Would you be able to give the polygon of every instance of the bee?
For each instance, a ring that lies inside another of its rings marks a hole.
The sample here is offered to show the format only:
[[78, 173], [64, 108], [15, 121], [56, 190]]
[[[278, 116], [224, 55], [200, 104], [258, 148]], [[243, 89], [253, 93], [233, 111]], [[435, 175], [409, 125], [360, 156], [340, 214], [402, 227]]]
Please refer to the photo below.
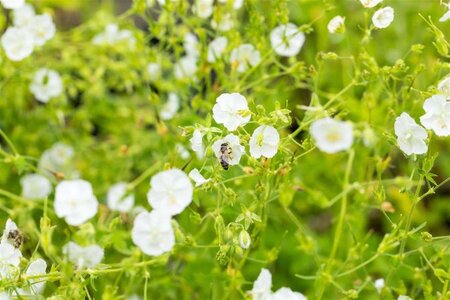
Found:
[[8, 241], [10, 241], [12, 243], [15, 248], [18, 248], [23, 244], [24, 240], [24, 236], [20, 230], [16, 229], [14, 230], [9, 231], [8, 236], [7, 235]]
[[220, 152], [221, 154], [219, 159], [220, 161], [220, 163], [223, 168], [223, 169], [228, 170], [229, 166], [229, 163], [232, 158], [232, 149], [229, 145], [229, 144], [225, 142], [226, 143], [222, 143], [220, 147]]

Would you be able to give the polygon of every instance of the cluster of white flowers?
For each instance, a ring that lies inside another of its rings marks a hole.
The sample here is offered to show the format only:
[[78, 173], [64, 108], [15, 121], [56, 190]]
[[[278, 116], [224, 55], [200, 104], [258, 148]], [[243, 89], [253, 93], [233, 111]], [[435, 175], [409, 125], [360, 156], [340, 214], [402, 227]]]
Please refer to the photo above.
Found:
[[41, 68], [35, 73], [34, 78], [30, 86], [31, 91], [35, 97], [39, 102], [46, 103], [52, 98], [57, 97], [61, 95], [63, 91], [63, 85], [62, 80], [58, 72], [45, 68]]
[[[225, 93], [216, 98], [216, 103], [213, 108], [213, 119], [219, 124], [221, 124], [230, 131], [235, 131], [239, 128], [247, 124], [251, 120], [251, 115], [246, 98], [242, 95], [238, 93]], [[255, 129], [250, 139], [249, 145], [250, 149], [250, 155], [258, 160], [262, 156], [268, 158], [272, 158], [277, 153], [280, 139], [278, 131], [274, 127], [266, 125], [262, 125]], [[245, 148], [240, 143], [239, 137], [233, 134], [228, 135], [214, 142], [212, 148], [219, 162], [222, 156], [222, 145], [226, 144], [230, 149], [228, 165], [237, 165], [245, 152]]]
[[[9, 278], [10, 279], [14, 276], [21, 273], [19, 268], [22, 254], [19, 248], [21, 245], [22, 240], [21, 233], [16, 224], [9, 218], [6, 222], [5, 227], [0, 242], [0, 280]], [[24, 296], [36, 296], [42, 293], [45, 286], [45, 282], [44, 278], [31, 278], [26, 280], [23, 288], [19, 288], [14, 290], [11, 295], [5, 291], [1, 296], [8, 300], [12, 294], [19, 297]], [[26, 268], [25, 275], [31, 277], [36, 277], [46, 274], [47, 264], [44, 259], [38, 258], [31, 261]]]
[[306, 300], [307, 298], [301, 293], [292, 291], [291, 288], [283, 287], [272, 293], [272, 275], [269, 270], [263, 268], [260, 273], [253, 285], [253, 289], [249, 293], [253, 300]]
[[4, 7], [9, 9], [13, 9], [14, 17], [14, 26], [8, 28], [1, 38], [1, 43], [5, 51], [6, 55], [10, 60], [19, 61], [31, 55], [35, 47], [43, 45], [55, 35], [56, 30], [51, 16], [47, 14], [36, 15], [32, 6], [24, 3], [26, 1], [2, 0]]
[[114, 45], [123, 42], [128, 43], [128, 47], [132, 47], [136, 44], [136, 40], [132, 32], [129, 30], [124, 29], [120, 30], [118, 24], [113, 23], [107, 25], [104, 31], [98, 34], [93, 38], [92, 42], [97, 45]]
[[171, 222], [172, 216], [179, 214], [192, 202], [193, 192], [193, 187], [187, 175], [181, 170], [175, 168], [165, 171], [159, 172], [152, 177], [150, 183], [151, 187], [147, 194], [147, 199], [153, 210], [150, 212], [145, 211], [140, 213], [135, 219], [132, 231], [132, 240], [145, 254], [155, 256], [160, 255], [171, 250], [175, 243], [175, 237]]

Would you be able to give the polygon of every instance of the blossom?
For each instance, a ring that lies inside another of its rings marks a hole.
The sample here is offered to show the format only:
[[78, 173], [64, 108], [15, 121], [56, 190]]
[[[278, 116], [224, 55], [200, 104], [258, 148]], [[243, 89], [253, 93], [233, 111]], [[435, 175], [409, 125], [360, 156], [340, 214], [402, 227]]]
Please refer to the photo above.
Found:
[[170, 216], [158, 210], [154, 210], [151, 212], [141, 212], [134, 221], [132, 232], [132, 240], [141, 250], [145, 254], [153, 256], [158, 256], [171, 250], [175, 243], [175, 235], [171, 224], [171, 220]]
[[238, 93], [223, 93], [216, 99], [216, 103], [213, 108], [213, 117], [215, 121], [219, 124], [223, 124], [227, 129], [231, 131], [235, 131], [239, 126], [242, 126], [249, 122], [251, 116], [249, 111], [248, 104], [246, 98], [242, 95]]
[[211, 16], [213, 12], [213, 6], [214, 0], [196, 0], [194, 8], [195, 13], [201, 18], [207, 18]]
[[422, 154], [426, 153], [428, 148], [425, 140], [427, 137], [427, 133], [425, 129], [419, 125], [414, 121], [409, 114], [403, 112], [400, 116], [396, 118], [394, 127], [395, 129], [395, 133], [397, 137], [397, 141], [401, 150], [407, 155], [416, 154]]
[[9, 27], [6, 31], [1, 38], [1, 43], [5, 51], [6, 55], [9, 59], [14, 61], [18, 61], [22, 60], [27, 57], [33, 52], [34, 46], [34, 42], [33, 35], [28, 31], [24, 29], [12, 27]]
[[64, 180], [59, 183], [56, 188], [55, 195], [54, 207], [56, 215], [60, 218], [64, 218], [69, 225], [76, 226], [83, 224], [97, 213], [98, 207], [98, 202], [93, 192], [91, 184], [84, 180], [77, 179], [73, 180]]
[[0, 294], [0, 300], [9, 300], [11, 299], [8, 293], [1, 291]]
[[33, 36], [34, 44], [39, 46], [43, 45], [47, 41], [54, 37], [56, 31], [55, 26], [52, 19], [50, 15], [46, 14], [42, 14], [40, 15], [36, 15], [31, 18], [25, 27]]
[[223, 13], [225, 14], [221, 14], [217, 20], [213, 19], [211, 22], [211, 27], [219, 31], [225, 32], [230, 30], [234, 25], [234, 23], [232, 17], [230, 13]]
[[52, 191], [52, 185], [50, 181], [44, 176], [39, 174], [28, 174], [21, 178], [20, 182], [22, 189], [22, 196], [27, 199], [43, 199], [47, 197]]
[[305, 41], [305, 37], [304, 33], [300, 32], [297, 25], [290, 23], [280, 25], [271, 31], [270, 37], [271, 45], [277, 55], [288, 57], [293, 57], [299, 53]]
[[38, 166], [41, 171], [50, 174], [50, 172], [59, 172], [64, 173], [64, 177], [76, 177], [78, 176], [77, 172], [72, 170], [70, 164], [74, 156], [74, 149], [70, 146], [60, 142], [54, 144], [51, 148], [44, 151], [40, 158]]
[[439, 22], [444, 22], [450, 19], [450, 8], [439, 20]]
[[133, 34], [130, 30], [119, 30], [118, 24], [112, 23], [106, 26], [104, 32], [98, 34], [93, 38], [92, 42], [97, 45], [112, 45], [116, 44], [120, 42], [127, 42], [130, 46], [134, 46], [135, 42], [136, 42], [135, 38]]
[[199, 129], [195, 129], [197, 130], [194, 130], [192, 138], [190, 140], [192, 150], [194, 151], [199, 159], [203, 158], [205, 148], [202, 141], [202, 136], [203, 136], [200, 130]]
[[175, 64], [174, 69], [175, 77], [178, 79], [188, 78], [192, 78], [194, 76], [197, 71], [197, 57], [193, 56], [184, 56]]
[[[46, 261], [40, 258], [31, 262], [26, 271], [26, 275], [29, 276], [34, 276], [45, 275], [46, 273], [47, 265]], [[32, 294], [41, 294], [43, 291], [45, 286], [45, 282], [40, 278], [35, 278], [37, 279], [29, 279], [30, 286], [30, 290]]]
[[199, 56], [200, 50], [199, 48], [200, 46], [199, 42], [197, 38], [194, 33], [189, 32], [184, 35], [183, 45], [186, 53], [186, 56], [197, 57]]
[[271, 295], [270, 300], [307, 300], [307, 298], [302, 294], [301, 293], [292, 291], [291, 289], [286, 287], [279, 288], [276, 292]]
[[249, 65], [252, 66], [256, 66], [261, 61], [260, 55], [260, 51], [256, 50], [254, 46], [250, 44], [243, 44], [238, 47], [233, 49], [230, 56], [230, 60], [232, 67], [237, 69], [237, 71], [241, 73], [246, 71]]
[[423, 107], [426, 113], [420, 118], [422, 125], [427, 129], [433, 130], [438, 136], [446, 136], [450, 135], [450, 101], [447, 101], [447, 97], [443, 95], [435, 95], [425, 100]]
[[21, 7], [13, 10], [13, 22], [14, 26], [19, 27], [25, 27], [28, 25], [35, 15], [35, 11], [32, 5], [28, 4], [26, 4]]
[[411, 300], [413, 299], [408, 296], [404, 295], [399, 295], [397, 299], [398, 300]]
[[450, 98], [450, 76], [447, 76], [447, 77], [441, 80], [438, 84], [437, 88], [441, 94], [445, 95], [448, 98]]
[[228, 165], [238, 165], [242, 156], [245, 152], [245, 148], [240, 144], [239, 137], [233, 134], [229, 134], [222, 139], [220, 139], [213, 143], [212, 148], [214, 153], [219, 161], [221, 161], [221, 155], [222, 157], [221, 149], [221, 145], [225, 143], [231, 148], [231, 152], [229, 156], [230, 156], [228, 162], [227, 160]]
[[177, 112], [180, 106], [180, 101], [178, 95], [174, 93], [169, 93], [168, 97], [168, 101], [165, 103], [160, 112], [160, 116], [162, 120], [169, 120], [173, 118]]
[[189, 152], [183, 144], [179, 143], [178, 142], [175, 146], [176, 149], [179, 155], [182, 159], [188, 159], [190, 157], [190, 153]]
[[20, 263], [20, 259], [22, 255], [19, 249], [16, 248], [11, 244], [6, 241], [1, 240], [0, 245], [0, 279], [7, 278], [10, 274], [13, 269], [18, 267]]
[[252, 299], [255, 300], [269, 300], [271, 295], [272, 277], [271, 272], [264, 268], [262, 268], [258, 277], [255, 282], [254, 281], [253, 287], [250, 293], [252, 295]]
[[315, 141], [316, 146], [322, 151], [328, 153], [334, 153], [348, 149], [352, 146], [353, 142], [353, 130], [352, 125], [346, 122], [340, 121], [328, 117], [323, 119], [317, 120], [313, 122], [310, 128], [310, 132], [312, 136]]
[[161, 69], [161, 64], [157, 63], [149, 63], [147, 66], [147, 73], [151, 82], [153, 82], [157, 80], [161, 77], [162, 70]]
[[345, 31], [345, 17], [339, 16], [340, 15], [333, 17], [329, 22], [327, 26], [327, 28], [330, 33], [343, 32]]
[[107, 204], [110, 209], [113, 210], [126, 213], [130, 211], [134, 204], [135, 199], [133, 193], [128, 193], [127, 186], [126, 182], [119, 182], [110, 187], [107, 193]]
[[272, 158], [276, 154], [278, 150], [278, 146], [280, 139], [278, 132], [273, 126], [262, 125], [257, 128], [253, 133], [250, 139], [250, 152], [251, 156], [257, 159], [263, 156], [267, 158]]
[[241, 230], [241, 232], [239, 234], [239, 243], [242, 249], [247, 249], [250, 247], [251, 243], [251, 238], [249, 234], [246, 230]]
[[380, 29], [388, 27], [392, 22], [394, 19], [394, 9], [391, 7], [386, 7], [381, 9], [380, 9], [375, 12], [372, 18], [373, 25], [377, 28], [381, 28]]
[[378, 278], [380, 279], [375, 280], [374, 285], [378, 293], [380, 294], [385, 285], [385, 280], [382, 278]]
[[205, 183], [210, 181], [212, 179], [205, 179], [200, 173], [198, 169], [194, 168], [195, 169], [192, 169], [188, 175], [195, 183], [196, 188], [197, 187], [202, 185]]
[[5, 9], [16, 9], [20, 8], [25, 4], [25, 0], [0, 0], [0, 1]]
[[208, 46], [207, 59], [208, 63], [214, 63], [217, 59], [221, 57], [227, 46], [228, 41], [226, 37], [218, 37], [211, 41]]
[[360, 0], [361, 4], [366, 8], [370, 8], [374, 7], [383, 1], [384, 0]]
[[92, 245], [85, 247], [83, 247], [74, 242], [70, 241], [63, 248], [63, 253], [67, 256], [68, 260], [78, 267], [79, 269], [88, 268], [92, 268], [99, 264], [102, 260], [104, 256], [104, 249], [97, 245]]
[[52, 98], [57, 97], [61, 95], [63, 91], [63, 86], [61, 78], [58, 72], [45, 68], [41, 68], [35, 73], [33, 81], [30, 86], [31, 91], [35, 97], [39, 102], [46, 103]]
[[218, 2], [223, 3], [227, 3], [229, 1], [233, 3], [233, 7], [234, 9], [238, 9], [242, 7], [244, 0], [218, 0]]
[[193, 187], [187, 175], [182, 170], [174, 168], [166, 171], [159, 172], [151, 178], [151, 188], [147, 194], [147, 198], [149, 203], [153, 209], [163, 211], [169, 215], [175, 215], [181, 213], [192, 201]]

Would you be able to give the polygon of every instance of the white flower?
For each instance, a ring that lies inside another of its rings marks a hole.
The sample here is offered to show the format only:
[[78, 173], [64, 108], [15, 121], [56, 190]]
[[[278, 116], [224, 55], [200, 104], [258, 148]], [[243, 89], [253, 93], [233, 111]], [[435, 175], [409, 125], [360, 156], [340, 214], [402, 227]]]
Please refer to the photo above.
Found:
[[18, 61], [22, 60], [32, 54], [34, 47], [34, 43], [33, 36], [28, 30], [13, 27], [9, 27], [3, 35], [1, 39], [1, 43], [5, 51], [6, 55], [9, 59], [14, 61]]
[[407, 155], [416, 154], [422, 154], [426, 153], [428, 148], [425, 139], [427, 138], [427, 134], [426, 130], [415, 122], [407, 113], [403, 112], [400, 116], [396, 118], [394, 127], [395, 129], [395, 133], [397, 137], [397, 141], [401, 150]]
[[413, 299], [408, 296], [404, 295], [399, 295], [397, 299], [398, 300], [411, 300]]
[[315, 141], [316, 146], [322, 151], [328, 153], [334, 153], [348, 149], [352, 146], [353, 142], [353, 132], [352, 125], [346, 122], [336, 120], [327, 117], [323, 119], [317, 120], [313, 122], [310, 128], [310, 132]]
[[1, 241], [0, 244], [0, 279], [7, 278], [11, 273], [14, 269], [18, 267], [20, 263], [20, 259], [22, 255], [19, 249], [15, 248], [14, 246], [7, 242]]
[[380, 279], [375, 280], [374, 285], [378, 293], [380, 294], [385, 285], [385, 280], [382, 278], [378, 278]]
[[91, 184], [85, 180], [78, 179], [74, 180], [64, 180], [59, 183], [56, 188], [55, 195], [54, 207], [56, 215], [60, 218], [64, 218], [69, 225], [76, 226], [83, 224], [97, 213], [98, 207], [98, 202], [93, 192]]
[[360, 0], [361, 4], [366, 8], [371, 8], [377, 5], [383, 1], [384, 0]]
[[253, 45], [249, 44], [243, 44], [238, 47], [233, 49], [230, 56], [230, 62], [233, 68], [236, 68], [238, 72], [244, 72], [248, 69], [249, 65], [252, 66], [256, 66], [261, 60], [259, 51], [255, 49]]
[[13, 14], [13, 22], [14, 26], [19, 27], [24, 27], [28, 25], [35, 15], [35, 11], [32, 5], [28, 4], [26, 4], [21, 7], [17, 9], [14, 9]]
[[16, 9], [20, 8], [25, 4], [25, 0], [0, 0], [4, 8], [9, 9]]
[[169, 120], [173, 118], [177, 112], [180, 106], [180, 101], [178, 95], [174, 93], [169, 93], [168, 97], [168, 101], [165, 103], [160, 112], [160, 116], [162, 120]]
[[288, 24], [283, 24], [273, 29], [270, 35], [271, 46], [278, 55], [288, 57], [293, 57], [299, 53], [305, 41], [305, 37], [304, 33], [300, 32], [297, 25], [290, 23], [286, 23]]
[[189, 152], [183, 144], [179, 143], [178, 142], [175, 146], [176, 149], [180, 157], [185, 160], [189, 158], [190, 157], [190, 153]]
[[446, 136], [450, 135], [450, 101], [447, 101], [447, 97], [443, 95], [435, 95], [425, 100], [423, 107], [426, 113], [420, 118], [422, 125], [426, 128], [432, 130], [439, 136]]
[[216, 30], [224, 32], [229, 31], [232, 27], [233, 29], [234, 23], [232, 17], [230, 13], [225, 13], [221, 15], [220, 14], [220, 19], [217, 20], [217, 22], [214, 18], [211, 22], [211, 27]]
[[165, 171], [159, 172], [151, 178], [151, 187], [147, 195], [148, 202], [152, 207], [154, 209], [163, 211], [169, 215], [175, 215], [181, 213], [192, 201], [193, 187], [187, 175], [181, 170], [175, 168]]
[[119, 30], [118, 24], [112, 23], [107, 25], [104, 32], [98, 34], [93, 38], [92, 42], [97, 45], [113, 45], [120, 42], [127, 42], [130, 46], [134, 46], [135, 42], [136, 42], [135, 38], [130, 30]]
[[273, 126], [262, 125], [257, 128], [253, 133], [250, 139], [250, 152], [251, 156], [257, 159], [263, 156], [267, 158], [272, 158], [276, 154], [278, 150], [278, 146], [280, 139], [278, 132]]
[[52, 98], [57, 97], [61, 95], [63, 91], [63, 86], [61, 78], [58, 72], [45, 68], [41, 68], [35, 73], [33, 81], [30, 86], [31, 91], [35, 97], [39, 102], [46, 103]]
[[[44, 260], [39, 258], [31, 262], [26, 271], [26, 275], [29, 276], [35, 276], [44, 275], [46, 274], [47, 264]], [[30, 290], [32, 294], [40, 294], [43, 292], [45, 285], [44, 278], [37, 278], [35, 279], [29, 279], [30, 286]]]
[[440, 92], [441, 93], [449, 98], [450, 98], [450, 76], [447, 76], [447, 77], [441, 80], [438, 84], [437, 88]]
[[63, 173], [66, 178], [74, 178], [78, 177], [78, 173], [72, 169], [71, 162], [74, 156], [74, 151], [72, 147], [63, 143], [56, 143], [49, 149], [43, 152], [39, 161], [39, 169], [43, 172], [50, 174], [50, 172], [59, 172]]
[[242, 249], [247, 249], [250, 247], [251, 243], [251, 238], [249, 234], [246, 230], [241, 230], [241, 232], [239, 234], [239, 243]]
[[333, 17], [329, 22], [327, 26], [328, 31], [331, 33], [341, 32], [345, 31], [345, 17], [339, 16], [340, 15]]
[[271, 295], [272, 277], [271, 272], [264, 268], [262, 268], [258, 277], [254, 283], [253, 288], [250, 293], [252, 295], [252, 299], [255, 300], [269, 300]]
[[175, 77], [178, 79], [189, 78], [193, 78], [197, 70], [197, 57], [193, 56], [184, 56], [175, 64], [174, 69]]
[[199, 159], [202, 159], [204, 155], [205, 148], [202, 141], [202, 136], [203, 136], [200, 130], [199, 129], [195, 129], [197, 130], [194, 130], [192, 138], [190, 140], [192, 150], [194, 151]]
[[188, 32], [190, 33], [185, 34], [184, 37], [183, 45], [186, 52], [186, 56], [198, 57], [199, 56], [200, 48], [199, 50], [200, 45], [198, 40], [194, 33]]
[[248, 105], [246, 98], [242, 95], [238, 93], [223, 93], [216, 99], [216, 103], [213, 108], [213, 117], [215, 121], [219, 124], [223, 124], [227, 129], [231, 131], [235, 131], [239, 126], [242, 126], [248, 123], [251, 117], [249, 110]]
[[198, 169], [194, 168], [195, 169], [192, 169], [188, 175], [195, 183], [196, 188], [197, 187], [202, 185], [205, 183], [210, 181], [212, 179], [205, 179], [200, 173]]
[[279, 289], [274, 293], [270, 296], [270, 300], [307, 300], [307, 298], [302, 294], [301, 293], [292, 291], [291, 289], [286, 287], [283, 287]]
[[211, 41], [208, 46], [207, 59], [208, 63], [214, 63], [217, 59], [221, 57], [227, 46], [228, 41], [226, 37], [218, 37]]
[[213, 12], [213, 4], [214, 0], [196, 0], [194, 8], [195, 13], [201, 18], [207, 18], [211, 16]]
[[143, 212], [138, 215], [134, 221], [132, 232], [132, 240], [141, 250], [145, 254], [153, 256], [158, 256], [171, 250], [175, 243], [175, 235], [171, 224], [171, 220], [170, 216], [158, 210], [154, 210], [151, 212]]
[[9, 300], [11, 299], [8, 293], [4, 292], [0, 292], [0, 300]]
[[133, 207], [135, 199], [133, 194], [128, 192], [127, 188], [127, 184], [123, 182], [120, 182], [110, 187], [107, 193], [107, 203], [108, 207], [112, 210], [126, 213], [130, 211]]
[[212, 148], [214, 152], [214, 153], [219, 161], [220, 163], [222, 154], [221, 151], [221, 145], [225, 143], [231, 148], [230, 159], [227, 161], [229, 165], [238, 165], [240, 160], [242, 156], [245, 152], [245, 148], [240, 144], [239, 137], [233, 134], [230, 134], [219, 140], [213, 143]]
[[244, 0], [217, 0], [221, 3], [227, 3], [229, 1], [233, 3], [233, 7], [234, 9], [238, 9], [241, 8], [244, 2]]
[[381, 28], [380, 29], [388, 27], [392, 22], [394, 19], [394, 9], [391, 7], [386, 7], [381, 9], [380, 9], [375, 12], [372, 18], [373, 25], [377, 28]]
[[444, 22], [450, 19], [450, 8], [439, 20], [440, 22]]
[[55, 26], [52, 19], [50, 15], [46, 14], [42, 14], [40, 15], [34, 15], [31, 19], [27, 24], [25, 28], [33, 35], [34, 44], [39, 46], [43, 45], [47, 41], [54, 37], [56, 31]]
[[147, 66], [147, 71], [149, 78], [151, 82], [157, 81], [161, 76], [162, 70], [161, 65], [158, 63], [149, 63]]
[[52, 185], [50, 181], [44, 176], [39, 174], [28, 174], [21, 178], [20, 182], [22, 189], [22, 196], [27, 199], [43, 199], [47, 197], [52, 191]]
[[97, 245], [92, 245], [85, 247], [83, 247], [73, 242], [68, 242], [63, 248], [63, 253], [67, 256], [68, 260], [78, 267], [79, 269], [86, 268], [92, 268], [99, 264], [102, 260], [104, 256], [104, 249]]
[[14, 246], [14, 242], [10, 241], [9, 234], [12, 232], [18, 231], [18, 228], [16, 224], [10, 219], [8, 219], [5, 225], [5, 228], [2, 235], [1, 240], [2, 243], [8, 243]]

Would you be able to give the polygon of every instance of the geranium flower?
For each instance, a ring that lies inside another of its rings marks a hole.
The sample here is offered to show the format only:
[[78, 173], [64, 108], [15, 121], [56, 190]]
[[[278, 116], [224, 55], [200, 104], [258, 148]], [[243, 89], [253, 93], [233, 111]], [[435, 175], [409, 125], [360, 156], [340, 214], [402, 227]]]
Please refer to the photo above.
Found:
[[225, 32], [229, 31], [234, 26], [234, 22], [232, 17], [230, 13], [225, 13], [220, 15], [218, 20], [213, 19], [211, 22], [211, 27], [216, 30], [220, 31]]
[[244, 2], [244, 0], [218, 0], [219, 3], [223, 3], [224, 4], [228, 2], [232, 2], [233, 4], [233, 8], [236, 9], [240, 9], [242, 6]]
[[194, 151], [199, 159], [203, 158], [205, 149], [203, 143], [202, 138], [203, 136], [200, 130], [199, 129], [195, 129], [197, 130], [194, 130], [192, 138], [190, 140], [192, 150]]
[[160, 116], [162, 120], [169, 120], [173, 118], [179, 109], [180, 105], [180, 101], [178, 95], [174, 93], [169, 93], [168, 97], [168, 101], [164, 104], [160, 112]]
[[304, 33], [300, 32], [298, 28], [295, 24], [289, 23], [281, 25], [272, 30], [270, 36], [271, 45], [277, 55], [288, 57], [293, 57], [299, 53], [305, 41], [305, 37]]
[[302, 294], [301, 293], [292, 291], [291, 289], [286, 287], [283, 287], [279, 289], [271, 295], [270, 300], [307, 300], [307, 298]]
[[438, 83], [437, 88], [440, 92], [440, 93], [444, 95], [448, 98], [450, 98], [450, 76], [447, 76], [447, 77], [443, 79]]
[[97, 245], [92, 245], [85, 247], [83, 247], [72, 241], [66, 244], [63, 248], [63, 252], [66, 256], [70, 262], [72, 262], [79, 269], [88, 268], [92, 268], [99, 264], [103, 260], [104, 254], [104, 249]]
[[195, 75], [197, 71], [197, 57], [195, 56], [185, 56], [181, 58], [180, 58], [178, 62], [175, 64], [174, 69], [175, 77], [178, 79], [190, 78], [195, 79]]
[[57, 97], [61, 95], [63, 91], [63, 86], [61, 78], [58, 72], [45, 68], [41, 68], [35, 73], [33, 81], [30, 86], [31, 91], [37, 100], [43, 103], [47, 103], [51, 98]]
[[50, 15], [46, 14], [42, 14], [40, 15], [36, 15], [32, 17], [24, 28], [25, 28], [32, 34], [33, 38], [34, 44], [39, 46], [44, 45], [44, 43], [51, 39], [55, 35], [56, 29], [52, 19]]
[[213, 108], [213, 117], [215, 121], [219, 124], [223, 124], [227, 129], [231, 131], [235, 131], [239, 126], [242, 126], [249, 122], [251, 116], [249, 112], [248, 104], [246, 98], [242, 95], [238, 93], [223, 93], [216, 99], [216, 103]]
[[251, 156], [257, 159], [263, 156], [267, 158], [272, 158], [276, 154], [278, 150], [278, 146], [280, 139], [278, 132], [274, 127], [266, 125], [262, 125], [255, 129], [250, 139], [250, 152]]
[[374, 7], [383, 1], [384, 0], [360, 0], [361, 4], [366, 8], [370, 8]]
[[22, 196], [27, 199], [43, 199], [47, 197], [52, 191], [52, 185], [50, 181], [44, 176], [39, 174], [28, 174], [21, 178], [20, 182], [22, 189]]
[[378, 293], [379, 294], [380, 294], [385, 285], [385, 280], [382, 278], [378, 278], [380, 279], [375, 280], [374, 285]]
[[375, 27], [380, 29], [388, 27], [392, 22], [394, 19], [394, 9], [391, 7], [386, 7], [376, 11], [373, 16], [372, 19], [373, 24]]
[[417, 154], [422, 154], [426, 153], [428, 148], [425, 139], [427, 138], [427, 134], [426, 130], [415, 122], [407, 113], [403, 112], [400, 116], [396, 118], [394, 126], [398, 144], [400, 148], [406, 155]]
[[161, 76], [162, 71], [161, 64], [157, 63], [149, 63], [147, 66], [147, 73], [151, 82], [157, 81]]
[[268, 269], [262, 268], [258, 277], [255, 281], [253, 285], [253, 287], [250, 293], [252, 295], [252, 299], [255, 300], [267, 300], [270, 298], [271, 294], [272, 279], [272, 275]]
[[260, 55], [260, 51], [256, 50], [254, 46], [250, 44], [243, 44], [238, 47], [233, 49], [230, 56], [230, 62], [233, 68], [236, 68], [237, 71], [241, 73], [246, 71], [249, 66], [256, 66], [261, 61]]
[[198, 169], [194, 168], [195, 169], [192, 169], [188, 175], [195, 183], [196, 188], [197, 187], [202, 185], [211, 180], [212, 179], [205, 179], [201, 174]]
[[331, 33], [341, 32], [341, 33], [345, 31], [345, 17], [339, 16], [340, 15], [333, 17], [329, 22], [327, 26], [328, 31]]
[[[27, 276], [34, 276], [45, 275], [46, 273], [47, 265], [46, 261], [40, 258], [31, 262], [27, 268], [26, 273]], [[32, 294], [37, 295], [42, 293], [44, 289], [45, 285], [45, 281], [41, 278], [36, 278], [38, 279], [30, 279], [28, 280], [29, 284], [29, 292], [27, 292], [28, 288], [25, 291], [24, 295], [29, 294], [30, 291], [31, 293]]]
[[442, 95], [435, 95], [425, 100], [423, 107], [426, 113], [420, 119], [423, 126], [428, 129], [432, 130], [439, 136], [446, 136], [450, 135], [450, 101], [448, 101], [446, 96]]
[[214, 153], [219, 161], [219, 163], [222, 159], [222, 157], [221, 146], [226, 143], [228, 148], [229, 146], [231, 150], [231, 152], [229, 155], [229, 160], [227, 160], [228, 165], [238, 165], [242, 156], [245, 152], [245, 148], [240, 144], [239, 137], [233, 134], [229, 134], [222, 139], [220, 139], [213, 143], [212, 148]]
[[159, 210], [154, 210], [151, 212], [141, 212], [134, 221], [132, 232], [132, 240], [141, 250], [145, 254], [153, 256], [158, 256], [171, 250], [175, 243], [175, 235], [172, 228], [170, 216]]
[[54, 207], [56, 215], [61, 218], [64, 218], [69, 225], [76, 226], [83, 224], [97, 213], [98, 207], [97, 199], [93, 193], [92, 187], [90, 183], [84, 180], [77, 179], [75, 180], [64, 180], [59, 183], [56, 188], [55, 195]]
[[151, 188], [147, 194], [147, 198], [149, 203], [153, 209], [163, 211], [169, 215], [175, 215], [181, 213], [192, 201], [193, 187], [187, 175], [181, 170], [175, 168], [165, 171], [159, 172], [151, 178]]
[[32, 54], [34, 47], [34, 42], [33, 35], [27, 30], [13, 27], [9, 27], [3, 35], [1, 39], [1, 43], [5, 51], [6, 55], [9, 59], [14, 61], [18, 61], [22, 60]]
[[323, 119], [317, 120], [313, 122], [310, 128], [310, 132], [312, 136], [315, 141], [316, 146], [322, 151], [328, 153], [335, 153], [341, 151], [347, 150], [352, 146], [353, 142], [353, 132], [352, 125], [346, 122], [336, 120], [327, 117]]
[[194, 12], [201, 18], [207, 18], [211, 16], [213, 12], [213, 10], [214, 0], [196, 0], [194, 8]]
[[130, 211], [133, 207], [135, 199], [133, 194], [128, 192], [127, 188], [127, 184], [123, 182], [119, 182], [110, 187], [107, 193], [107, 204], [110, 209], [114, 211], [124, 212], [125, 213]]
[[20, 8], [25, 4], [25, 0], [0, 0], [0, 1], [5, 9], [16, 9]]
[[228, 42], [227, 38], [225, 37], [218, 37], [211, 41], [208, 46], [207, 59], [208, 63], [214, 63], [217, 59], [221, 57], [223, 53], [226, 49]]
[[106, 26], [104, 32], [98, 34], [93, 38], [92, 42], [97, 45], [112, 45], [116, 44], [120, 42], [127, 42], [129, 46], [134, 46], [136, 41], [136, 40], [133, 34], [130, 30], [119, 30], [118, 24], [112, 23]]
[[13, 14], [13, 22], [14, 26], [19, 27], [25, 27], [28, 25], [35, 15], [35, 11], [32, 5], [28, 4], [26, 4], [20, 7], [21, 8], [14, 9]]

